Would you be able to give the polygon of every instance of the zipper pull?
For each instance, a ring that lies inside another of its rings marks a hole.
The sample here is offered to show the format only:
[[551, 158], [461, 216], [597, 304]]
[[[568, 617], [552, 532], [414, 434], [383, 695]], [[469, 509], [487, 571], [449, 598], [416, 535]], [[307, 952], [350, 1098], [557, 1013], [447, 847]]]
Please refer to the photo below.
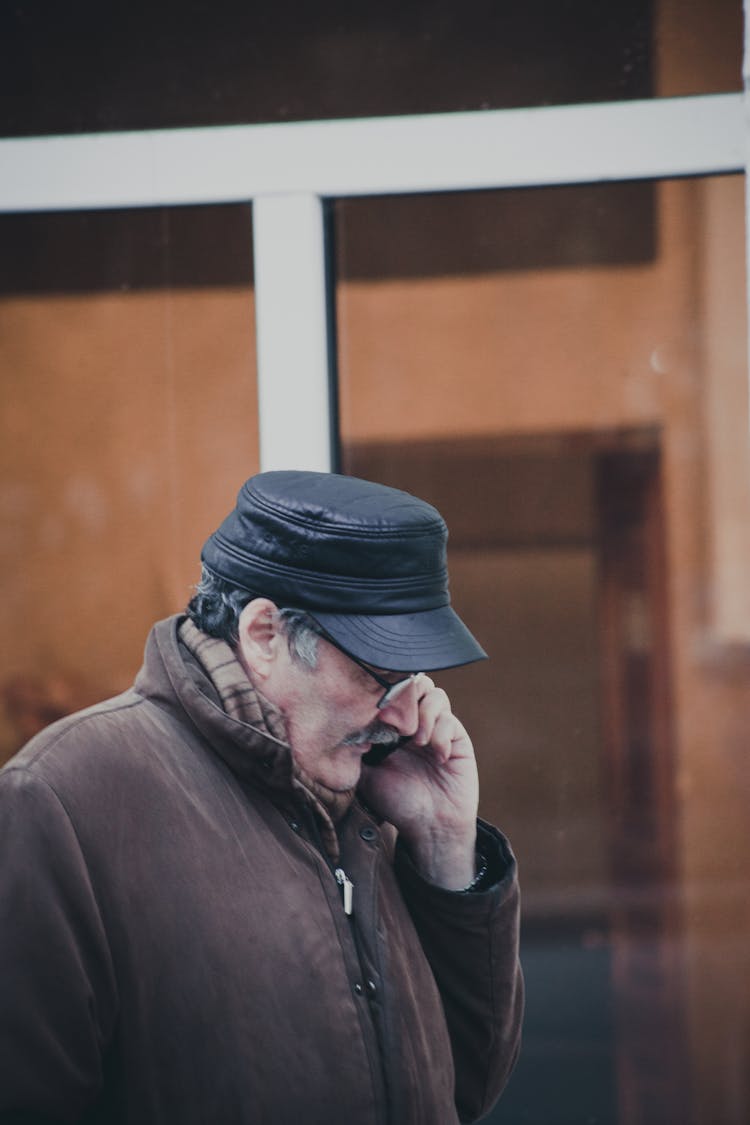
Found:
[[342, 868], [337, 868], [334, 873], [336, 880], [342, 889], [343, 897], [344, 911], [346, 915], [351, 915], [353, 911], [353, 892], [354, 886], [345, 873]]

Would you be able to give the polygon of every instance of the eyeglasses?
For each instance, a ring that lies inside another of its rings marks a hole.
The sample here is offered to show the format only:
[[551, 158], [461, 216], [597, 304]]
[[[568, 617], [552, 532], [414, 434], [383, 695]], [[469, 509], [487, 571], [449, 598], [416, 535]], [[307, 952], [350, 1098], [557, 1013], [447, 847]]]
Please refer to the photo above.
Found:
[[381, 710], [392, 704], [400, 695], [422, 672], [411, 673], [395, 681], [387, 680], [368, 665], [347, 651], [327, 633], [323, 632], [321, 636], [356, 664], [381, 686], [385, 689], [376, 704], [377, 709]]

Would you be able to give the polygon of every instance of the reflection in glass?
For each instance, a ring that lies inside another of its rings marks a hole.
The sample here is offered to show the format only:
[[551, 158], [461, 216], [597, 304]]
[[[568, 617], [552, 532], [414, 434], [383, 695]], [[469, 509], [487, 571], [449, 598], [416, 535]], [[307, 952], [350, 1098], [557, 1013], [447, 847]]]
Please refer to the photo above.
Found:
[[[231, 505], [238, 482], [257, 469], [258, 455], [251, 277], [239, 278], [232, 262], [217, 266], [221, 243], [210, 241], [211, 208], [191, 234], [189, 222], [165, 212], [129, 215], [3, 217], [0, 221], [5, 247], [0, 304], [0, 351], [4, 388], [0, 417], [0, 549], [6, 615], [0, 648], [0, 762], [51, 719], [127, 687], [140, 663], [146, 634], [152, 622], [184, 607], [199, 573], [198, 558], [203, 537]], [[213, 276], [204, 260], [196, 272], [195, 241], [214, 258]], [[249, 208], [244, 208], [245, 257], [251, 261]]]
[[[465, 244], [453, 248], [450, 222], [440, 222], [440, 200], [410, 201], [410, 220], [423, 228], [390, 248], [399, 270], [350, 269], [346, 248], [367, 246], [367, 201], [350, 202], [338, 210], [341, 452], [343, 470], [413, 491], [438, 505], [449, 523], [453, 601], [491, 655], [487, 664], [441, 676], [476, 743], [483, 786], [481, 812], [508, 831], [519, 857], [524, 893], [523, 954], [529, 996], [523, 1056], [492, 1122], [744, 1124], [750, 1111], [750, 997], [736, 983], [750, 978], [747, 947], [750, 856], [746, 719], [750, 692], [747, 646], [724, 647], [717, 632], [718, 606], [740, 626], [743, 593], [730, 583], [721, 513], [729, 509], [750, 526], [747, 456], [742, 180], [714, 179], [646, 184], [628, 195], [601, 184], [562, 204], [554, 188], [526, 193], [523, 222], [558, 233], [553, 260], [531, 239], [526, 258], [512, 228], [519, 208], [512, 192], [477, 198], [463, 196]], [[501, 249], [493, 263], [434, 274], [419, 254], [430, 238], [449, 242], [442, 261], [469, 264], [482, 238]], [[502, 258], [503, 229], [520, 250]], [[643, 215], [653, 224], [643, 239]]]

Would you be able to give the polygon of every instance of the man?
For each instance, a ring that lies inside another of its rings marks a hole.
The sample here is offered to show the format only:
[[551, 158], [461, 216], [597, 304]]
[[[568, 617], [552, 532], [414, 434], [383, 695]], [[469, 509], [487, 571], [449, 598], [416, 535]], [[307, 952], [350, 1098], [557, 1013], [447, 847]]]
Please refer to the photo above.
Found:
[[486, 655], [449, 605], [443, 520], [433, 507], [401, 491], [338, 475], [280, 471], [252, 477], [240, 490], [236, 508], [204, 545], [203, 578], [186, 614], [156, 624], [132, 691], [59, 722], [40, 734], [0, 773], [0, 1120], [128, 1123], [438, 1125], [474, 1120], [488, 1111], [503, 1087], [518, 1052], [522, 1003], [515, 862], [502, 834], [477, 820], [478, 783], [472, 744], [431, 672]]

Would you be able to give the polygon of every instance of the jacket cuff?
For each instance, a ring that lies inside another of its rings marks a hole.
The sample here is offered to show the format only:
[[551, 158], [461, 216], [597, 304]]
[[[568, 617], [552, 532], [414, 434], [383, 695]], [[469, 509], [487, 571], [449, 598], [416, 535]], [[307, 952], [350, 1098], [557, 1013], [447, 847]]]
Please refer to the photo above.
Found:
[[432, 884], [418, 872], [406, 847], [401, 840], [397, 841], [394, 858], [394, 868], [404, 896], [410, 900], [430, 900], [449, 908], [451, 903], [464, 905], [473, 902], [484, 909], [503, 901], [515, 887], [517, 871], [516, 861], [507, 838], [495, 827], [478, 818], [476, 850], [487, 863], [487, 869], [478, 886], [469, 891], [449, 890]]

